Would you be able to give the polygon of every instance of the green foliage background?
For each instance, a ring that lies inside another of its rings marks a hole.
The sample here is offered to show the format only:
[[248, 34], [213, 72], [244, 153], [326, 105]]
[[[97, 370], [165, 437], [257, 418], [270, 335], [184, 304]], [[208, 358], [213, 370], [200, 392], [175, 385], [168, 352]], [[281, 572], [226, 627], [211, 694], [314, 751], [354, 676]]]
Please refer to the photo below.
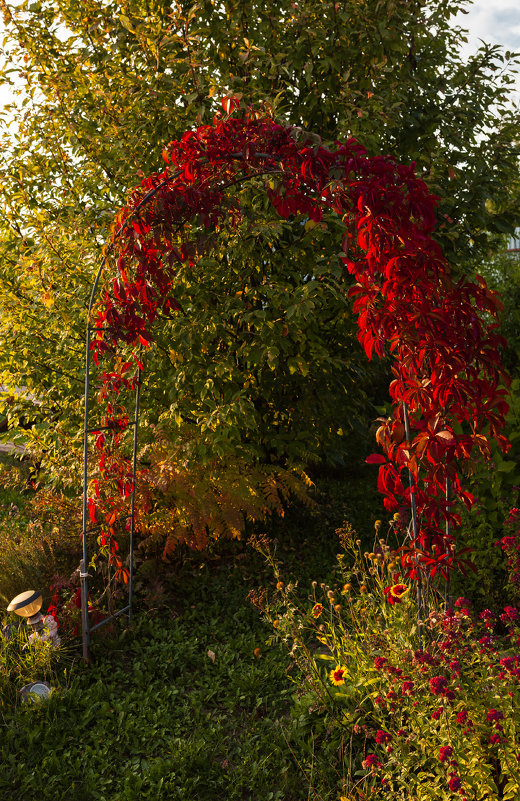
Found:
[[[160, 168], [162, 147], [192, 126], [211, 121], [223, 94], [232, 93], [330, 141], [354, 135], [374, 154], [392, 154], [399, 162], [416, 162], [418, 171], [440, 197], [438, 237], [455, 271], [473, 271], [518, 223], [518, 113], [508, 102], [518, 58], [486, 44], [466, 60], [459, 54], [466, 35], [452, 20], [465, 3], [403, 0], [264, 2], [253, 0], [190, 3], [143, 0], [115, 3], [69, 0], [12, 4], [2, 1], [4, 24], [2, 81], [12, 84], [13, 99], [0, 116], [0, 382], [11, 388], [0, 396], [0, 413], [9, 417], [9, 440], [18, 435], [38, 453], [48, 481], [77, 488], [80, 480], [84, 323], [89, 291], [114, 214], [143, 175]], [[337, 268], [338, 225], [308, 230], [303, 219], [284, 224], [267, 207], [261, 186], [242, 191], [248, 224], [224, 238], [191, 274], [179, 272], [179, 294], [189, 313], [165, 324], [147, 367], [142, 429], [145, 442], [153, 440], [157, 423], [172, 441], [172, 458], [212, 465], [245, 455], [252, 462], [305, 466], [318, 459], [338, 463], [354, 460], [386, 391], [386, 367], [367, 363], [355, 339], [353, 318], [344, 297], [350, 280]], [[24, 386], [34, 397], [12, 393]]]

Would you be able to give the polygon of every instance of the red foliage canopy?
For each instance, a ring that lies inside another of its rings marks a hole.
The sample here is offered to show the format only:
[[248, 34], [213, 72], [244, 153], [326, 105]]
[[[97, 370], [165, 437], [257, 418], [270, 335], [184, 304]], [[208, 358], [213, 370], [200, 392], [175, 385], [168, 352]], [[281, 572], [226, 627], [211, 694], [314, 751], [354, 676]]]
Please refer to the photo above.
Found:
[[[453, 504], [460, 499], [470, 508], [474, 499], [463, 487], [459, 474], [462, 463], [479, 453], [488, 458], [492, 439], [505, 451], [509, 443], [501, 433], [505, 420], [508, 376], [501, 369], [498, 350], [503, 341], [496, 330], [500, 301], [482, 279], [453, 281], [439, 246], [432, 237], [437, 199], [410, 166], [399, 165], [390, 157], [369, 157], [363, 147], [352, 138], [329, 149], [299, 129], [280, 125], [249, 110], [244, 113], [217, 115], [212, 125], [202, 126], [170, 144], [164, 151], [165, 171], [147, 177], [130, 195], [127, 205], [117, 215], [110, 244], [117, 257], [117, 274], [107, 286], [95, 313], [97, 331], [91, 346], [96, 364], [123, 340], [133, 349], [133, 359], [139, 363], [138, 350], [153, 342], [152, 328], [159, 315], [170, 315], [180, 308], [174, 297], [177, 264], [197, 259], [193, 242], [179, 240], [179, 231], [197, 215], [208, 229], [218, 229], [224, 217], [239, 220], [240, 208], [227, 190], [241, 180], [268, 173], [277, 174], [277, 188], [267, 190], [272, 204], [284, 219], [299, 214], [319, 222], [325, 209], [337, 213], [345, 224], [342, 262], [357, 282], [350, 289], [359, 326], [358, 338], [369, 359], [391, 353], [393, 360], [390, 393], [394, 406], [392, 418], [383, 420], [376, 436], [384, 455], [375, 454], [366, 461], [379, 464], [378, 486], [388, 511], [410, 506], [413, 492], [419, 523], [418, 537], [402, 549], [402, 564], [414, 578], [417, 562], [434, 572], [457, 563], [442, 526], [446, 520], [456, 526], [460, 521]], [[115, 489], [109, 500], [101, 502], [98, 483], [88, 505], [94, 521], [102, 507], [108, 528], [104, 542], [112, 541], [115, 512], [133, 489], [129, 462], [116, 449], [129, 418], [116, 399], [121, 388], [133, 382], [127, 376], [133, 363], [127, 361], [105, 375], [102, 396], [106, 399], [108, 435], [98, 433], [101, 477]], [[446, 481], [452, 486], [450, 502], [445, 497]], [[410, 437], [406, 439], [405, 414], [409, 415]], [[237, 104], [226, 98], [224, 110]]]

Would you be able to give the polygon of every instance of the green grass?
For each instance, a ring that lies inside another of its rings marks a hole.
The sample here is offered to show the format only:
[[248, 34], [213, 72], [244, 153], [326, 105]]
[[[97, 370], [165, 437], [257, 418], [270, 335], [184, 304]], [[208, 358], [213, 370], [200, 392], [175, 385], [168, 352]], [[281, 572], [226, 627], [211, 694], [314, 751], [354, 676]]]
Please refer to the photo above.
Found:
[[[146, 801], [279, 801], [338, 800], [338, 764], [324, 739], [314, 742], [310, 730], [311, 715], [303, 700], [297, 701], [299, 683], [290, 657], [282, 647], [265, 645], [272, 631], [261, 619], [259, 611], [245, 600], [250, 588], [273, 584], [273, 577], [261, 558], [245, 544], [224, 542], [205, 555], [185, 554], [160, 578], [159, 609], [147, 610], [144, 590], [131, 628], [120, 625], [118, 636], [93, 635], [93, 664], [87, 667], [77, 658], [72, 668], [65, 661], [50, 671], [54, 693], [49, 701], [36, 705], [6, 703], [0, 710], [0, 798], [35, 801], [123, 801], [130, 798]], [[346, 491], [353, 501], [345, 498], [344, 484], [327, 480], [328, 493], [320, 515], [310, 520], [308, 511], [295, 508], [283, 519], [270, 522], [269, 533], [279, 540], [278, 552], [286, 577], [299, 578], [300, 593], [309, 594], [311, 580], [327, 578], [338, 547], [334, 532], [355, 503], [365, 513], [369, 531], [374, 510], [371, 499], [350, 484]], [[20, 686], [36, 676], [18, 673], [15, 678]]]
[[[246, 561], [226, 559], [223, 564], [184, 572], [185, 589], [177, 588], [175, 607], [156, 615], [141, 614], [133, 627], [111, 643], [94, 642], [95, 665], [87, 667], [78, 663], [70, 673], [54, 676], [55, 690], [50, 702], [5, 712], [0, 727], [0, 797], [16, 797], [19, 801], [72, 800], [176, 799], [184, 801], [214, 799], [302, 801], [308, 797], [308, 786], [290, 750], [301, 749], [301, 722], [291, 719], [292, 698], [296, 688], [286, 673], [291, 661], [283, 650], [263, 644], [271, 631], [261, 622], [257, 610], [244, 601], [250, 584], [244, 574]], [[262, 653], [258, 658], [254, 652], [259, 646]], [[215, 653], [214, 663], [207, 651]]]

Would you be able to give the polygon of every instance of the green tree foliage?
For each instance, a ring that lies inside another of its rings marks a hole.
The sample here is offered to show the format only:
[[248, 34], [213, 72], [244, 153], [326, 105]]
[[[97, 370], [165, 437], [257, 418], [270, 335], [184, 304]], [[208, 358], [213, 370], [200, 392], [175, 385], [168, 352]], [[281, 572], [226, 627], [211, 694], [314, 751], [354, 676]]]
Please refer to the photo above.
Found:
[[[93, 0], [58, 0], [10, 5], [4, 1], [3, 81], [12, 82], [13, 99], [1, 115], [0, 286], [0, 383], [27, 388], [40, 400], [37, 412], [31, 399], [5, 396], [1, 407], [15, 428], [22, 420], [36, 420], [28, 435], [61, 482], [77, 482], [81, 450], [84, 326], [88, 297], [111, 220], [130, 189], [146, 174], [160, 168], [162, 147], [191, 127], [211, 119], [225, 93], [272, 109], [282, 119], [310, 130], [329, 140], [354, 135], [373, 153], [392, 153], [399, 161], [412, 162], [440, 198], [438, 235], [449, 259], [459, 268], [484, 256], [498, 235], [517, 224], [519, 118], [507, 105], [517, 58], [485, 44], [467, 61], [458, 54], [465, 35], [452, 21], [462, 2], [286, 0], [203, 0], [195, 4], [144, 0], [110, 3]], [[222, 237], [192, 273], [179, 273], [179, 296], [186, 314], [167, 321], [147, 366], [149, 379], [143, 399], [145, 439], [152, 439], [155, 425], [188, 457], [209, 461], [233, 457], [280, 463], [306, 463], [315, 458], [343, 459], [350, 451], [343, 433], [373, 413], [367, 400], [380, 376], [359, 351], [345, 294], [349, 279], [337, 268], [338, 228], [332, 221], [311, 230], [305, 219], [284, 223], [271, 210], [255, 186], [244, 190], [250, 215], [234, 238]]]

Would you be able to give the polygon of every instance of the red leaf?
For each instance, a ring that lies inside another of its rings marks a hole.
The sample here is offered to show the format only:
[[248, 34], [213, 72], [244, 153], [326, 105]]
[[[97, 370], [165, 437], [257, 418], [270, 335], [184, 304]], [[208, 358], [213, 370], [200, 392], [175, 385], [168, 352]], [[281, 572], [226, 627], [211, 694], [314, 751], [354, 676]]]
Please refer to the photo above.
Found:
[[383, 455], [379, 454], [372, 454], [367, 457], [366, 456], [365, 462], [368, 464], [384, 464], [388, 461], [387, 460]]
[[91, 520], [94, 524], [97, 522], [97, 511], [95, 503], [93, 499], [89, 498], [87, 502], [88, 504], [89, 516]]

